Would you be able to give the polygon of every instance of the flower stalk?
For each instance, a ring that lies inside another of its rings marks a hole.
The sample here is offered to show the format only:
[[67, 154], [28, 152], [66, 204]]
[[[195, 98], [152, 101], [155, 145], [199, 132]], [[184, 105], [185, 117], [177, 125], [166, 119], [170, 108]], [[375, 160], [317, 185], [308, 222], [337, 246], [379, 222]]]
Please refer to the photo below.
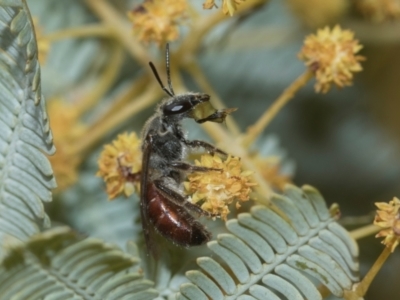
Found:
[[[189, 61], [196, 53], [205, 37], [207, 33], [217, 25], [223, 21], [231, 17], [222, 13], [218, 11], [211, 15], [199, 18], [193, 22], [192, 21], [190, 34], [186, 37], [177, 51], [176, 55], [181, 58], [182, 62]], [[267, 2], [269, 0], [247, 0], [238, 7], [237, 14], [243, 13]]]
[[140, 96], [145, 89], [145, 87], [149, 84], [149, 80], [148, 76], [144, 75], [138, 78], [133, 82], [123, 89], [115, 98], [107, 108], [96, 117], [96, 119], [89, 126], [94, 128], [98, 126], [106, 120], [110, 118], [114, 115], [118, 115], [119, 112], [124, 110], [127, 105], [135, 99]]
[[[191, 62], [184, 65], [183, 67], [192, 77], [198, 85], [202, 91], [210, 95], [213, 103], [216, 108], [222, 109], [227, 107], [220, 97], [216, 93], [200, 68], [199, 64], [193, 59]], [[226, 121], [227, 127], [231, 134], [238, 136], [241, 132], [241, 131], [232, 114]]]
[[350, 235], [353, 239], [358, 240], [365, 237], [375, 234], [379, 231], [380, 231], [381, 228], [375, 225], [371, 224], [364, 226], [351, 231], [350, 234]]
[[121, 46], [113, 43], [112, 47], [109, 61], [105, 69], [101, 74], [98, 79], [96, 83], [96, 87], [91, 89], [89, 93], [78, 103], [77, 108], [78, 114], [82, 115], [89, 110], [109, 91], [116, 79], [122, 66], [124, 55]]
[[363, 279], [360, 284], [357, 288], [356, 291], [359, 296], [364, 296], [373, 280], [386, 261], [388, 257], [389, 257], [391, 253], [390, 248], [385, 247], [380, 255], [366, 275]]
[[132, 37], [130, 24], [126, 21], [124, 19], [107, 1], [103, 0], [85, 0], [86, 3], [93, 11], [103, 22], [107, 26], [112, 30], [115, 37], [128, 51], [137, 61], [145, 67], [145, 70], [147, 70], [147, 63], [151, 60], [145, 48]]
[[162, 91], [156, 83], [151, 83], [147, 88], [137, 99], [126, 106], [117, 113], [114, 114], [109, 118], [100, 123], [97, 127], [91, 127], [87, 132], [84, 137], [78, 140], [71, 146], [70, 151], [71, 155], [81, 153], [85, 153], [93, 147], [108, 133], [127, 120], [146, 108], [151, 106], [157, 101], [162, 94]]
[[306, 70], [303, 74], [298, 77], [291, 85], [284, 90], [284, 91], [264, 113], [256, 122], [256, 123], [248, 128], [246, 133], [242, 141], [243, 146], [247, 148], [250, 146], [265, 129], [276, 116], [285, 105], [289, 102], [302, 87], [306, 85], [311, 78], [313, 78], [313, 74], [310, 70]]
[[45, 37], [48, 41], [53, 42], [65, 39], [74, 38], [100, 37], [107, 38], [113, 38], [113, 32], [110, 27], [106, 26], [102, 24], [96, 24], [94, 25], [88, 25], [77, 27], [69, 28], [53, 32], [46, 35]]

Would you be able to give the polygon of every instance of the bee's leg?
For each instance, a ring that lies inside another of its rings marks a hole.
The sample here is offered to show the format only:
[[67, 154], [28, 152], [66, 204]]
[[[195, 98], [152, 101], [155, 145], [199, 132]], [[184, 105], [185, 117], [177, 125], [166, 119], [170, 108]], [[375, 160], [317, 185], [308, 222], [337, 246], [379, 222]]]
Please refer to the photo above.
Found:
[[170, 166], [175, 169], [176, 169], [189, 172], [202, 172], [217, 171], [221, 171], [222, 173], [222, 169], [199, 166], [192, 165], [188, 163], [177, 161], [173, 161], [175, 162], [170, 162], [169, 165]]
[[224, 157], [227, 157], [228, 155], [227, 153], [208, 143], [204, 141], [198, 140], [186, 140], [186, 139], [183, 141], [188, 147], [193, 148], [197, 148], [201, 147], [213, 155], [216, 153], [217, 153]]
[[189, 201], [187, 197], [179, 192], [172, 189], [165, 178], [164, 176], [163, 178], [155, 180], [154, 179], [154, 184], [159, 191], [169, 200], [177, 205], [181, 206], [195, 213], [209, 217], [215, 217], [220, 216], [217, 214], [213, 214], [202, 209], [202, 208], [195, 204]]

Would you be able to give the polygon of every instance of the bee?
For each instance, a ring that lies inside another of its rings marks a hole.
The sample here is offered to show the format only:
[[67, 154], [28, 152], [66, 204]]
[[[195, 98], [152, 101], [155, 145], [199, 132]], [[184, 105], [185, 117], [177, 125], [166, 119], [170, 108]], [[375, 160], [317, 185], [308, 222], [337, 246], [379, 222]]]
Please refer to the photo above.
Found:
[[154, 115], [146, 122], [142, 132], [142, 169], [140, 177], [140, 200], [143, 231], [148, 251], [156, 257], [157, 255], [154, 239], [155, 232], [175, 244], [186, 248], [201, 245], [211, 240], [211, 233], [192, 215], [215, 216], [189, 201], [183, 190], [183, 182], [187, 173], [194, 172], [205, 172], [219, 170], [190, 164], [184, 161], [188, 151], [198, 148], [202, 148], [212, 154], [227, 155], [225, 152], [204, 141], [186, 139], [181, 123], [184, 118], [192, 118], [198, 123], [203, 123], [208, 121], [222, 123], [229, 114], [237, 109], [235, 108], [217, 110], [211, 105], [209, 95], [202, 93], [187, 93], [175, 95], [171, 82], [170, 74], [169, 45], [166, 45], [166, 67], [169, 90], [164, 86], [153, 63], [148, 62], [160, 86], [169, 97], [159, 104]]

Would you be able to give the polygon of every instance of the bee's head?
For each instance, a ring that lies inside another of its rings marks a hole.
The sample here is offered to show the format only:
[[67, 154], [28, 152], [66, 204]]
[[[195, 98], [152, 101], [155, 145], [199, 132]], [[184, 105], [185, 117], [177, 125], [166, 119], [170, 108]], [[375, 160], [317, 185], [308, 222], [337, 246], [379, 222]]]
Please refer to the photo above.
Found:
[[210, 97], [209, 95], [200, 93], [187, 93], [179, 95], [175, 95], [171, 81], [169, 63], [169, 46], [167, 43], [166, 48], [166, 65], [167, 77], [169, 89], [166, 88], [162, 82], [155, 67], [152, 62], [148, 62], [155, 76], [161, 87], [171, 98], [161, 103], [159, 107], [159, 111], [163, 119], [174, 122], [178, 122], [184, 118], [193, 118], [196, 122], [201, 123], [208, 121], [222, 123], [225, 119], [227, 115], [236, 110], [236, 108], [224, 109], [218, 110], [213, 107], [209, 101]]
[[187, 117], [191, 117], [191, 113], [195, 108], [198, 105], [204, 102], [208, 102], [210, 98], [208, 94], [194, 93], [187, 93], [183, 94], [174, 96], [162, 103], [160, 107], [162, 115], [166, 118], [175, 119], [173, 118], [181, 119]]
[[222, 123], [225, 119], [228, 114], [236, 110], [236, 108], [224, 109], [218, 110], [213, 107], [209, 100], [210, 96], [206, 94], [198, 93], [188, 93], [174, 96], [163, 103], [160, 107], [163, 117], [170, 120], [174, 120], [179, 121], [184, 118], [190, 118], [194, 119], [198, 123], [203, 123], [207, 121]]

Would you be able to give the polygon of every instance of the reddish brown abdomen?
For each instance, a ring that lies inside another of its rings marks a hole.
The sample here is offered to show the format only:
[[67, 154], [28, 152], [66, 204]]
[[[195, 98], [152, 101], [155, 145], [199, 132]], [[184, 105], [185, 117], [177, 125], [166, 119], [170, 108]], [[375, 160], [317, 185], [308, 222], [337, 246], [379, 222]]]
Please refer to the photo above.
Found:
[[148, 200], [146, 209], [150, 220], [157, 232], [169, 240], [176, 244], [184, 247], [197, 246], [205, 243], [210, 240], [210, 233], [206, 230], [202, 224], [195, 220], [193, 216], [183, 207], [177, 205], [158, 192], [153, 182], [148, 185], [147, 201]]

